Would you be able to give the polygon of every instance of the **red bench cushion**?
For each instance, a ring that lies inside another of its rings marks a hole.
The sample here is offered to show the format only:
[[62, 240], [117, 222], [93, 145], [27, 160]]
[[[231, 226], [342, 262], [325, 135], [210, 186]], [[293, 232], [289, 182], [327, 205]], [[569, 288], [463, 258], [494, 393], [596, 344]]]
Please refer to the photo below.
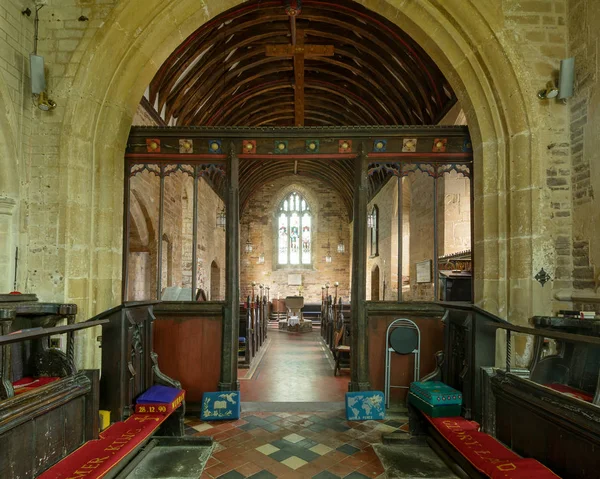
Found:
[[26, 392], [46, 385], [62, 378], [58, 377], [40, 377], [36, 378], [30, 377], [25, 377], [17, 381], [13, 382], [13, 386], [15, 395], [21, 394]]
[[550, 478], [555, 479], [560, 477], [534, 459], [524, 459], [487, 434], [479, 432], [479, 424], [459, 417], [433, 418], [423, 413], [427, 419], [444, 438], [480, 472], [494, 479], [545, 479]]
[[589, 394], [585, 392], [571, 387], [563, 384], [555, 383], [551, 383], [543, 385], [556, 391], [567, 395], [590, 403], [593, 401], [593, 397]]
[[38, 479], [96, 479], [101, 478], [105, 475], [137, 446], [154, 433], [161, 423], [167, 419], [168, 415], [134, 414], [125, 421], [114, 424], [101, 433], [99, 439], [87, 442], [75, 451], [39, 476]]

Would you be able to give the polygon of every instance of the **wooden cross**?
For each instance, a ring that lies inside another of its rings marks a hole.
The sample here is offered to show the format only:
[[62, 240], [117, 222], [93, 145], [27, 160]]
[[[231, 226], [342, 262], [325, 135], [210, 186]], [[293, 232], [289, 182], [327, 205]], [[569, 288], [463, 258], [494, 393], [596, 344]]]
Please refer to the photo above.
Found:
[[295, 92], [294, 91], [295, 114], [295, 126], [304, 126], [305, 118], [304, 79], [304, 64], [305, 58], [315, 58], [323, 56], [334, 56], [334, 45], [305, 45], [304, 40], [305, 32], [301, 29], [292, 28], [292, 45], [266, 45], [266, 55], [272, 57], [284, 57], [293, 58], [294, 62]]

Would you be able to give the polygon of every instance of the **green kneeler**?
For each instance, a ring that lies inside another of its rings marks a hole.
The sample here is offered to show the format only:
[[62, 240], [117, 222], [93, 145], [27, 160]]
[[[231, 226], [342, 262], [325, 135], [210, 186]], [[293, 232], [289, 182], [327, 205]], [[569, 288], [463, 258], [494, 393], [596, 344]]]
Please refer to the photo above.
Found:
[[421, 411], [433, 418], [444, 417], [453, 417], [461, 415], [461, 404], [439, 405], [433, 406], [411, 392], [408, 393], [408, 402]]

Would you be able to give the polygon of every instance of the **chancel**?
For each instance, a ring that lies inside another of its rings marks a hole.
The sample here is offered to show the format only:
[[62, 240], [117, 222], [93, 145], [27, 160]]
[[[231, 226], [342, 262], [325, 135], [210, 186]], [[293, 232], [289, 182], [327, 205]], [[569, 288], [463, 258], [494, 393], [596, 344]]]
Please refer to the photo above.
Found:
[[597, 58], [600, 16], [597, 0], [474, 1], [308, 0], [89, 0], [78, 3], [5, 0], [0, 8], [0, 478], [273, 477], [342, 478], [427, 477], [596, 478], [600, 433], [600, 275], [599, 136], [600, 73]]

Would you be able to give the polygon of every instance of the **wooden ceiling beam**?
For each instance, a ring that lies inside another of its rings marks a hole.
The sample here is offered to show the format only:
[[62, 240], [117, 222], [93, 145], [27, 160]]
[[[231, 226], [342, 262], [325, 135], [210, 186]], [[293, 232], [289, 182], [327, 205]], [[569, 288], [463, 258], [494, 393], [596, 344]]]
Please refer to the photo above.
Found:
[[[429, 124], [437, 120], [446, 108], [456, 101], [444, 77], [432, 59], [405, 33], [389, 21], [373, 13], [357, 3], [344, 0], [304, 0], [302, 14], [291, 23], [279, 0], [251, 0], [212, 19], [187, 38], [165, 62], [150, 84], [150, 103], [160, 111], [166, 107], [166, 122], [176, 118], [176, 125], [222, 125], [250, 121], [260, 113], [258, 102], [267, 102], [277, 109], [278, 103], [269, 99], [282, 92], [296, 95], [295, 119], [288, 124], [300, 124], [300, 111], [311, 112], [311, 121], [318, 125], [341, 121], [347, 124]], [[305, 58], [303, 68], [297, 63], [295, 67], [292, 53], [278, 61], [264, 57], [268, 48], [285, 49], [293, 48], [294, 37], [290, 29], [296, 27], [296, 44], [301, 31], [305, 32], [306, 43], [324, 51], [329, 43], [335, 50], [334, 56], [315, 59]], [[269, 124], [286, 125], [287, 114], [264, 119]], [[304, 88], [285, 88], [280, 82], [298, 85], [304, 83]], [[336, 107], [335, 102], [340, 100], [343, 107]]]

